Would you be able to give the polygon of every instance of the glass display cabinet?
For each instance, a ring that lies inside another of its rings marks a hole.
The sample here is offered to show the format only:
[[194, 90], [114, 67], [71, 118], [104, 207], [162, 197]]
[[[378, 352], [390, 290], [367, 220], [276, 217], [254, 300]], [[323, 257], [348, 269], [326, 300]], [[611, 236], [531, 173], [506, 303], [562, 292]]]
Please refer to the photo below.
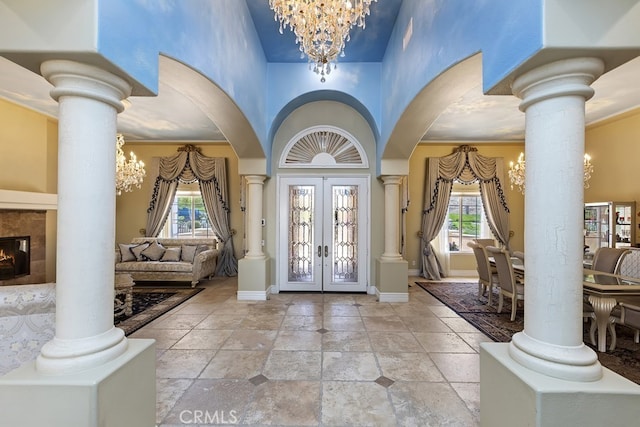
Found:
[[591, 257], [599, 247], [635, 247], [636, 243], [636, 202], [611, 202], [586, 203], [584, 207], [584, 251], [587, 258]]

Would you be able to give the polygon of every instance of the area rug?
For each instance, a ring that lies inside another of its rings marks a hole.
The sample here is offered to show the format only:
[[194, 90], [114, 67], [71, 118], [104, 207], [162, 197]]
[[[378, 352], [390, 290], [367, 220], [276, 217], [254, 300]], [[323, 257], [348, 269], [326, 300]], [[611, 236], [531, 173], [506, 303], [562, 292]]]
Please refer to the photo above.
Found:
[[204, 289], [202, 288], [152, 287], [145, 287], [137, 285], [133, 287], [132, 314], [129, 316], [122, 314], [115, 316], [114, 321], [115, 326], [122, 329], [127, 336], [172, 309], [186, 301]]
[[[494, 292], [492, 299], [492, 304], [488, 305], [487, 295], [478, 297], [478, 283], [421, 281], [415, 283], [450, 308], [493, 340], [497, 342], [509, 342], [513, 334], [524, 329], [524, 311], [522, 307], [518, 309], [515, 321], [510, 322], [510, 300], [506, 298], [501, 315], [497, 313], [498, 297]], [[636, 383], [640, 384], [640, 344], [633, 343], [633, 333], [630, 329], [623, 326], [616, 326], [617, 344], [615, 350], [604, 353], [596, 352], [602, 365]], [[595, 346], [591, 345], [588, 334], [589, 323], [585, 323], [584, 338], [585, 344], [596, 350]]]

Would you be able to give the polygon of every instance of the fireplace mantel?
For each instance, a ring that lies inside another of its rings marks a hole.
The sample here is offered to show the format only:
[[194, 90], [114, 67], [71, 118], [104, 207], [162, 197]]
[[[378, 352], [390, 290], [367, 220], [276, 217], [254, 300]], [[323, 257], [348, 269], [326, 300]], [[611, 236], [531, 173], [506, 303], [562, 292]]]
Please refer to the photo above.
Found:
[[4, 190], [0, 189], [0, 209], [23, 210], [57, 210], [57, 195], [48, 193], [26, 192], [22, 191]]

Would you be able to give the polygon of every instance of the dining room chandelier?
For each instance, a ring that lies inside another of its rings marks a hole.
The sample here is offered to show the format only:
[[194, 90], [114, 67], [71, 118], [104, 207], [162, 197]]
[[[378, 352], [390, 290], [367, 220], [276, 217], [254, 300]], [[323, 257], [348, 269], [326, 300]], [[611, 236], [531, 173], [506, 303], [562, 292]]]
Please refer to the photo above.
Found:
[[130, 158], [127, 159], [122, 148], [125, 143], [124, 138], [122, 134], [116, 134], [116, 194], [120, 196], [122, 192], [128, 192], [132, 191], [134, 186], [140, 189], [146, 172], [144, 166], [144, 162], [137, 160], [136, 155], [132, 152], [130, 152]]
[[[512, 190], [516, 185], [523, 195], [525, 191], [525, 164], [524, 153], [521, 152], [516, 163], [510, 161], [508, 174], [511, 184], [511, 188]], [[583, 178], [584, 182], [584, 188], [589, 188], [589, 181], [593, 172], [593, 166], [591, 162], [591, 156], [585, 152], [583, 161], [584, 169], [584, 174]]]
[[335, 68], [339, 56], [344, 57], [344, 51], [345, 43], [350, 40], [349, 31], [353, 25], [365, 29], [365, 16], [369, 15], [370, 4], [378, 0], [269, 0], [269, 6], [275, 13], [274, 19], [280, 23], [279, 33], [283, 34], [283, 30], [288, 26], [295, 35], [302, 57], [307, 56], [310, 68], [317, 74], [321, 75], [321, 82], [325, 82], [325, 75], [330, 74], [331, 68]]

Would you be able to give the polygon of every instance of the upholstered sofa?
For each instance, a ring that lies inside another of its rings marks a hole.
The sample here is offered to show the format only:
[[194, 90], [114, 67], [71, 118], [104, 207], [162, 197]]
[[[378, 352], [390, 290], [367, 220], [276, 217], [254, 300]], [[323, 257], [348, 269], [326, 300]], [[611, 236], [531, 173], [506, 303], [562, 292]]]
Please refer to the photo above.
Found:
[[0, 286], [0, 377], [24, 363], [33, 360], [38, 356], [43, 345], [52, 339], [55, 333], [55, 284], [51, 283], [43, 284]]
[[129, 274], [134, 281], [177, 281], [190, 282], [193, 288], [202, 279], [214, 275], [219, 252], [216, 248], [218, 240], [212, 239], [192, 238], [188, 239], [180, 238], [155, 238], [144, 237], [133, 239], [131, 243], [117, 245], [116, 254], [115, 273]]

